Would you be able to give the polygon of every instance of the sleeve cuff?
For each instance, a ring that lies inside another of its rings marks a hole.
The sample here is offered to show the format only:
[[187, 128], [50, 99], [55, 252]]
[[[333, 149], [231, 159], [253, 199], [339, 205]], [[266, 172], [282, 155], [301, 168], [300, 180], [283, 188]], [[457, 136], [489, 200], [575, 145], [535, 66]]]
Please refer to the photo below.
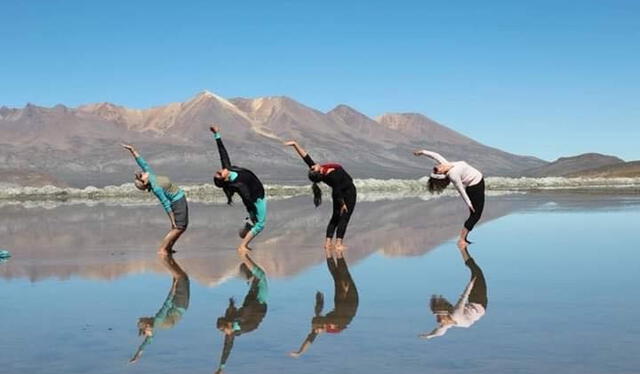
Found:
[[219, 133], [215, 133], [214, 135], [214, 139], [216, 140], [221, 139], [221, 135]]

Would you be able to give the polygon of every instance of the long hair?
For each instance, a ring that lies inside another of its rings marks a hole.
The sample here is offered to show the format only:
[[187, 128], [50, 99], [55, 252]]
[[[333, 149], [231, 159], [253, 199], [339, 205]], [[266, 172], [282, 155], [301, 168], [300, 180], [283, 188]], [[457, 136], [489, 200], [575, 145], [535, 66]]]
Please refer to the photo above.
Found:
[[441, 295], [432, 295], [430, 302], [430, 308], [433, 314], [449, 314], [453, 313], [454, 308], [452, 304], [445, 298]]
[[430, 193], [435, 193], [439, 194], [443, 192], [446, 187], [450, 184], [451, 180], [447, 177], [443, 179], [438, 179], [431, 177], [428, 179], [427, 186]]
[[138, 330], [138, 334], [139, 336], [144, 335], [145, 330], [147, 325], [151, 326], [153, 329], [154, 325], [154, 318], [152, 317], [140, 317], [137, 324]]
[[218, 318], [216, 324], [218, 329], [221, 329], [225, 327], [227, 323], [233, 322], [233, 321], [237, 316], [238, 310], [235, 305], [235, 301], [233, 298], [229, 298], [229, 303], [224, 316]]
[[308, 177], [311, 182], [313, 182], [312, 187], [314, 205], [317, 207], [321, 205], [322, 201], [322, 192], [319, 186], [318, 187], [318, 183], [322, 181], [323, 176], [321, 172], [310, 169], [308, 173]]
[[223, 190], [224, 193], [227, 198], [227, 204], [232, 206], [234, 191], [231, 190], [231, 189], [228, 182], [221, 178], [214, 176], [213, 180], [215, 185]]

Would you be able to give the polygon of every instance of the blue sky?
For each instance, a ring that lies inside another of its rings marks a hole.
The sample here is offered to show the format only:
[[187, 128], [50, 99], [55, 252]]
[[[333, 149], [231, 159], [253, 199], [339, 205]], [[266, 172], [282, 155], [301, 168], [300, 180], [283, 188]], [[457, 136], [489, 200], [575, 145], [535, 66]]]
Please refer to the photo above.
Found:
[[191, 1], [187, 3], [162, 1], [31, 1], [3, 2], [0, 17], [0, 105], [22, 106], [28, 102], [49, 106], [61, 103], [72, 106], [88, 102], [107, 101], [138, 108], [185, 100], [204, 88], [226, 97], [244, 96], [285, 95], [325, 112], [343, 102], [373, 117], [385, 112], [420, 112], [479, 141], [511, 152], [534, 155], [545, 159], [591, 151], [613, 154], [629, 160], [640, 157], [640, 1], [315, 1]]

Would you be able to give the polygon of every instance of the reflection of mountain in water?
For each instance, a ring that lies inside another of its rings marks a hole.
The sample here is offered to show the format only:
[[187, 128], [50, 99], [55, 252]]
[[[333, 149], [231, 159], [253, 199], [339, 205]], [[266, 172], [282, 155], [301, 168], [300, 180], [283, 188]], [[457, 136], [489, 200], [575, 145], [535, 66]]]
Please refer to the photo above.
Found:
[[[155, 257], [155, 249], [168, 227], [166, 217], [157, 206], [121, 207], [98, 205], [94, 206], [61, 206], [54, 209], [25, 209], [18, 206], [7, 206], [0, 208], [0, 235], [3, 239], [2, 246], [11, 250], [14, 255], [12, 261], [0, 267], [0, 276], [7, 279], [23, 277], [35, 281], [49, 277], [67, 278], [73, 276], [102, 279], [112, 279], [120, 276], [150, 271], [163, 272], [162, 266]], [[377, 251], [392, 256], [420, 255], [457, 235], [466, 214], [463, 204], [456, 197], [430, 200], [410, 199], [392, 201], [362, 202], [357, 206], [347, 234], [348, 256], [353, 263]], [[331, 204], [328, 200], [318, 209], [314, 209], [310, 197], [270, 202], [267, 229], [255, 242], [255, 258], [272, 277], [289, 276], [322, 262], [323, 254], [321, 247]], [[180, 262], [193, 279], [201, 283], [213, 285], [237, 274], [237, 255], [235, 249], [239, 239], [237, 233], [244, 217], [244, 211], [237, 202], [235, 206], [192, 204], [191, 209], [191, 226], [176, 246]], [[538, 205], [547, 200], [504, 196], [489, 199], [481, 224], [523, 208]]]

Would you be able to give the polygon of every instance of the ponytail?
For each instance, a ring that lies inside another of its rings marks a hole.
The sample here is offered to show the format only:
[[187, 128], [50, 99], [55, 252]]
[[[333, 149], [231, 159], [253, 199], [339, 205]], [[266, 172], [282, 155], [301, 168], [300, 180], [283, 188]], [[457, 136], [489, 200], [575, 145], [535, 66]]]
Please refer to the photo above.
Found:
[[225, 186], [222, 188], [227, 198], [227, 203], [228, 205], [232, 205], [234, 192], [227, 186]]
[[318, 184], [318, 183], [322, 181], [323, 175], [321, 172], [310, 169], [308, 173], [308, 177], [311, 182], [313, 182], [312, 187], [313, 194], [314, 204], [317, 208], [322, 202], [322, 192]]
[[317, 183], [313, 183], [312, 185], [313, 199], [315, 207], [317, 207], [321, 205], [322, 201], [322, 192], [320, 188]]
[[216, 176], [214, 176], [213, 180], [215, 185], [223, 190], [224, 193], [227, 198], [227, 203], [228, 205], [232, 205], [232, 198], [234, 194], [234, 193], [230, 188], [227, 182], [223, 179]]

